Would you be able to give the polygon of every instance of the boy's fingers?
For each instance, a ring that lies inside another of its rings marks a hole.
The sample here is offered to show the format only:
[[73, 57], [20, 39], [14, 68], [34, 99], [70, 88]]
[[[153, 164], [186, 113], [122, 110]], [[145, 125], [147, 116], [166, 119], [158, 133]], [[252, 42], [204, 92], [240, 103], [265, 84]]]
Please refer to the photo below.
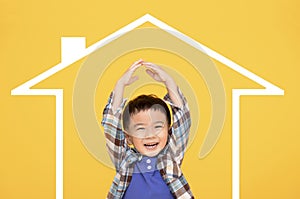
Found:
[[140, 64], [144, 61], [141, 59], [139, 59], [139, 60], [133, 63], [132, 66], [139, 64]]
[[154, 70], [155, 70], [159, 69], [151, 65], [146, 65], [144, 64], [146, 68]]
[[144, 64], [146, 68], [148, 68], [152, 69], [156, 71], [162, 70], [161, 67], [160, 67], [157, 65], [150, 63], [143, 63], [143, 66]]
[[154, 72], [149, 69], [147, 69], [146, 72], [147, 74], [157, 81], [161, 81], [162, 79], [159, 75], [159, 74]]
[[135, 64], [131, 65], [130, 69], [137, 68], [135, 67], [142, 65], [139, 63], [133, 63]]
[[159, 66], [153, 63], [149, 62], [143, 62], [143, 65], [156, 67], [159, 68], [161, 68]]
[[150, 62], [143, 62], [143, 65], [150, 66], [156, 66], [156, 65]]
[[130, 68], [130, 70], [136, 71], [135, 70], [143, 64], [139, 63], [137, 64], [133, 64]]
[[142, 62], [144, 60], [140, 59], [136, 61], [135, 60], [134, 64], [137, 63]]
[[154, 72], [152, 70], [148, 69], [146, 69], [146, 73], [150, 75], [151, 76], [155, 75], [154, 74]]
[[132, 84], [134, 82], [138, 80], [138, 76], [134, 76], [130, 78], [128, 82], [128, 84]]

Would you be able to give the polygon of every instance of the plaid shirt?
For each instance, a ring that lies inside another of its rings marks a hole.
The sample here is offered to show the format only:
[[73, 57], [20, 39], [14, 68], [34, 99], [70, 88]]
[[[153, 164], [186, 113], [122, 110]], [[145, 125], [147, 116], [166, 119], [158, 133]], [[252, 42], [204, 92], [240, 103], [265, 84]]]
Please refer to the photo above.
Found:
[[[169, 104], [172, 110], [173, 122], [172, 126], [169, 131], [168, 142], [164, 149], [159, 153], [156, 166], [165, 182], [168, 186], [175, 199], [185, 199], [194, 198], [189, 186], [180, 168], [188, 142], [189, 132], [191, 124], [190, 114], [187, 102], [179, 88], [177, 88], [183, 103], [183, 107], [178, 107], [173, 104], [172, 103], [168, 93], [164, 98], [165, 102]], [[103, 112], [102, 124], [104, 128], [107, 149], [111, 159], [115, 166], [117, 172], [114, 179], [107, 197], [109, 199], [117, 199], [122, 198], [129, 184], [130, 184], [135, 163], [141, 159], [143, 156], [134, 149], [129, 147], [126, 142], [124, 133], [122, 129], [121, 118], [122, 111], [126, 103], [126, 99], [123, 99], [123, 101], [119, 108], [114, 113], [112, 110], [112, 101], [114, 93], [112, 92], [110, 95], [108, 102]]]

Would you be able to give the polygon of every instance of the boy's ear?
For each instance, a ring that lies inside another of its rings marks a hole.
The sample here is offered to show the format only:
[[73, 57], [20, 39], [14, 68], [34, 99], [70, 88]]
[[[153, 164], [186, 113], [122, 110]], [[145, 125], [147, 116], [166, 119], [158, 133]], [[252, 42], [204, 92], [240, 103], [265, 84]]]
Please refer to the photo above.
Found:
[[133, 145], [132, 137], [129, 135], [127, 131], [125, 131], [125, 135], [127, 142], [127, 143], [129, 146]]

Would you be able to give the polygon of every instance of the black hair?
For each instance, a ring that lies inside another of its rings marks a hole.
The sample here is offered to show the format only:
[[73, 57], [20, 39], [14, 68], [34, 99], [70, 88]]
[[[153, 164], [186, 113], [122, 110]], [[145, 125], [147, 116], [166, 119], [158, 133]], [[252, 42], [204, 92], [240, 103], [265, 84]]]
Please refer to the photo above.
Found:
[[141, 111], [145, 111], [150, 109], [157, 110], [158, 110], [165, 114], [167, 119], [168, 125], [169, 128], [171, 124], [171, 114], [169, 109], [166, 103], [161, 99], [155, 95], [151, 94], [149, 95], [141, 95], [128, 102], [123, 111], [122, 117], [123, 127], [126, 130], [128, 130], [130, 121], [130, 116], [131, 116], [140, 112]]

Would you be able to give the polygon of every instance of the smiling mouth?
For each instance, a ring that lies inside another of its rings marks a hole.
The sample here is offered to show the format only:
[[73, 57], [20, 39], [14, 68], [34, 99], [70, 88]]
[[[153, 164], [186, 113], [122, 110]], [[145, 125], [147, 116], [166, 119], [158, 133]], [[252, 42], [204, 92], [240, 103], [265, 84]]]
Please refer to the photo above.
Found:
[[144, 144], [144, 145], [147, 149], [152, 150], [156, 148], [159, 143], [150, 143], [148, 144]]

